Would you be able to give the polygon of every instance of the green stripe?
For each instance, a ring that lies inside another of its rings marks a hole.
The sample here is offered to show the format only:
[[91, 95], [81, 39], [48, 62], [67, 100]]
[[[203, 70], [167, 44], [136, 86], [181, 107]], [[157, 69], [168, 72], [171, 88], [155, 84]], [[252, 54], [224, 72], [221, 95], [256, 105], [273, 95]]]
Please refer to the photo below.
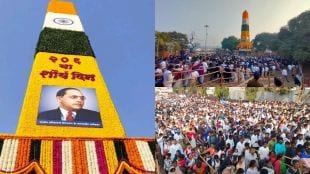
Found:
[[87, 56], [91, 56], [95, 57], [94, 53], [92, 49], [89, 41], [87, 36], [84, 32], [72, 31], [56, 29], [48, 28], [44, 28], [40, 34], [39, 41], [38, 41], [36, 49], [36, 53], [39, 52], [48, 52], [65, 54], [82, 55]]
[[249, 31], [249, 25], [246, 24], [242, 25], [242, 26], [241, 30], [244, 31]]

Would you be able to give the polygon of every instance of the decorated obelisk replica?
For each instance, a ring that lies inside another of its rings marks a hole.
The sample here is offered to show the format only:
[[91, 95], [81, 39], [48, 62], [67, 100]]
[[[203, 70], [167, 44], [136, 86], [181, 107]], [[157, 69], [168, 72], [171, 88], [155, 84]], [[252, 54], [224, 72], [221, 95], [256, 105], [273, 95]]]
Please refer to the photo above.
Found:
[[148, 138], [127, 138], [126, 134], [103, 78], [98, 67], [94, 53], [76, 10], [72, 2], [52, 0], [49, 3], [44, 23], [38, 42], [33, 65], [18, 124], [16, 135], [0, 135], [0, 171], [6, 173], [32, 173], [63, 174], [128, 173], [155, 173], [154, 150], [154, 139]]
[[252, 45], [250, 39], [249, 21], [249, 15], [247, 11], [248, 10], [245, 10], [242, 15], [242, 19], [241, 34], [241, 39], [239, 45], [238, 44], [237, 48], [239, 51], [239, 53], [246, 53], [251, 51], [252, 49]]

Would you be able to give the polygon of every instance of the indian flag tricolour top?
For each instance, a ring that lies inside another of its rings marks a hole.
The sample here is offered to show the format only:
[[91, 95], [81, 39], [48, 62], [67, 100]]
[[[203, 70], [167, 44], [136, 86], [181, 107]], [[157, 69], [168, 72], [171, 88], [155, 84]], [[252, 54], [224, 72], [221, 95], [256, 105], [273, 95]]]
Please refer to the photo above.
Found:
[[[88, 37], [85, 33], [81, 22], [73, 3], [68, 1], [55, 0], [51, 0], [48, 6], [46, 15], [36, 48], [35, 57], [26, 92], [20, 116], [16, 134], [20, 136], [45, 136], [68, 137], [114, 137], [125, 137], [125, 131], [112, 100], [107, 87], [97, 64], [96, 58], [90, 43]], [[101, 122], [83, 121], [77, 120], [73, 122], [60, 121], [55, 118], [48, 120], [40, 120], [39, 114], [45, 111], [52, 110], [57, 107], [52, 105], [56, 103], [56, 92], [48, 92], [56, 88], [75, 88], [89, 92], [83, 109], [94, 110], [99, 113]], [[45, 97], [50, 95], [52, 97]]]
[[51, 1], [48, 7], [47, 12], [44, 23], [43, 28], [46, 28], [44, 27], [59, 29], [77, 31], [84, 31], [82, 24], [78, 15], [74, 7], [71, 2], [53, 1]]

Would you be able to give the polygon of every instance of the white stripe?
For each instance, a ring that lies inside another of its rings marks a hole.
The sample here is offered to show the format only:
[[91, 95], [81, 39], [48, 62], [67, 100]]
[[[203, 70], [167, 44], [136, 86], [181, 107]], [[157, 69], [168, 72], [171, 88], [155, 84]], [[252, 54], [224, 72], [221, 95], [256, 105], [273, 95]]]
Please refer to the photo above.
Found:
[[9, 152], [9, 148], [12, 140], [10, 139], [5, 139], [3, 145], [1, 154], [0, 159], [0, 169], [6, 171], [7, 161], [7, 157]]
[[5, 139], [4, 142], [1, 155], [0, 158], [0, 169], [6, 171], [13, 171], [15, 167], [16, 158], [17, 154], [18, 144], [18, 140], [16, 139]]
[[136, 141], [136, 144], [142, 161], [144, 166], [145, 170], [150, 171], [155, 171], [155, 162], [151, 151], [149, 147], [147, 142], [143, 141]]
[[17, 154], [18, 144], [19, 143], [18, 139], [14, 139], [13, 141], [12, 139], [12, 144], [13, 148], [12, 151], [12, 159], [10, 167], [9, 166], [8, 171], [14, 171]]
[[68, 156], [69, 160], [68, 161], [69, 164], [68, 173], [71, 173], [69, 174], [73, 173], [72, 168], [73, 167], [72, 162], [73, 162], [72, 159], [73, 159], [72, 156], [72, 142], [70, 141], [68, 141], [68, 153], [69, 151]]
[[242, 19], [242, 24], [249, 24], [249, 19], [245, 18]]
[[72, 154], [71, 141], [63, 141], [62, 144], [62, 173], [65, 174], [72, 174]]
[[43, 23], [43, 28], [47, 27], [57, 29], [69, 30], [76, 31], [81, 31], [83, 32], [84, 30], [81, 22], [79, 16], [75, 15], [59, 13], [47, 12], [45, 18], [44, 25]]
[[97, 156], [96, 152], [95, 143], [94, 141], [85, 141], [86, 145], [87, 158], [88, 164], [89, 173], [94, 174], [100, 174], [99, 171]]

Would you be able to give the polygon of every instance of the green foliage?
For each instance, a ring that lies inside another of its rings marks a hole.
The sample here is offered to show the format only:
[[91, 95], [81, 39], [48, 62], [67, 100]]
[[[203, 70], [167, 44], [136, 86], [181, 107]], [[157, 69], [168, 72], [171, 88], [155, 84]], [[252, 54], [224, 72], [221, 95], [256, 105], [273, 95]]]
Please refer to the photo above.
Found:
[[186, 34], [175, 32], [176, 31], [170, 32], [160, 32], [156, 31], [155, 34], [155, 51], [169, 51], [167, 50], [175, 51], [179, 51], [187, 47], [187, 46], [189, 42], [187, 37]]
[[278, 38], [277, 33], [269, 33], [263, 32], [265, 33], [261, 33], [255, 36], [255, 39], [253, 41], [253, 46], [259, 51], [266, 51], [264, 50], [269, 49], [273, 51], [278, 50], [278, 49], [280, 42]]
[[231, 51], [235, 50], [240, 41], [234, 36], [229, 36], [228, 38], [224, 38], [221, 43], [222, 44], [222, 48], [225, 49], [229, 49]]
[[254, 47], [258, 50], [263, 50], [269, 48], [274, 51], [281, 55], [289, 58], [293, 58], [296, 60], [301, 62], [310, 60], [310, 12], [309, 10], [302, 13], [298, 16], [290, 20], [287, 25], [281, 28], [279, 32], [275, 34], [267, 33], [262, 33], [257, 35], [254, 40]]
[[214, 95], [219, 99], [223, 99], [224, 97], [224, 99], [228, 98], [229, 94], [229, 88], [227, 87], [215, 87], [215, 90]]
[[49, 52], [65, 54], [82, 55], [87, 56], [91, 56], [95, 57], [94, 53], [92, 49], [89, 41], [87, 35], [83, 32], [71, 31], [55, 29], [48, 28], [44, 28], [41, 33], [39, 39], [38, 44], [37, 42], [36, 52]]
[[255, 100], [257, 96], [258, 88], [254, 87], [248, 87], [245, 89], [245, 93], [247, 100], [252, 101], [254, 101]]
[[179, 87], [177, 88], [173, 88], [173, 92], [174, 92], [178, 94], [184, 94], [185, 92], [185, 88], [183, 87]]

